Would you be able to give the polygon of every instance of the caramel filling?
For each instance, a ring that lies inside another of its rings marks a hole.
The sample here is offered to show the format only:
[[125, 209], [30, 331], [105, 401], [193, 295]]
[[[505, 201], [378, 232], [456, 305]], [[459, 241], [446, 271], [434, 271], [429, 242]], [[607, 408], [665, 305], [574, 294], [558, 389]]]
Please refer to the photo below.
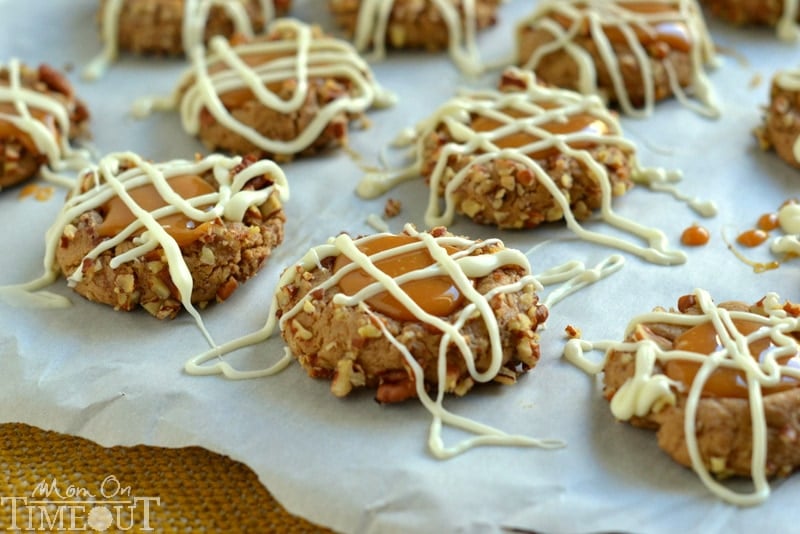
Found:
[[[219, 95], [220, 100], [227, 109], [234, 109], [242, 107], [245, 103], [254, 99], [254, 95], [251, 89], [247, 87], [243, 87], [227, 91]], [[238, 57], [251, 68], [266, 64], [277, 59], [294, 55], [288, 51], [283, 53], [257, 53], [243, 54]], [[221, 61], [214, 64], [209, 67], [209, 74], [213, 74], [230, 69], [224, 62]], [[277, 81], [264, 85], [272, 93], [277, 93], [280, 89], [284, 81]]]
[[[449, 276], [432, 276], [404, 283], [400, 286], [406, 294], [427, 313], [436, 316], [447, 316], [456, 310], [464, 298]], [[374, 262], [375, 266], [389, 276], [397, 277], [408, 272], [425, 268], [435, 263], [427, 250], [423, 248], [408, 252], [399, 253], [387, 258]], [[384, 291], [366, 300], [373, 309], [397, 320], [406, 321], [416, 320], [416, 316], [388, 292]], [[359, 250], [365, 254], [370, 255], [420, 241], [416, 238], [411, 236], [398, 235], [375, 238], [359, 245]], [[362, 269], [356, 269], [344, 275], [338, 284], [343, 294], [350, 296], [376, 281]], [[334, 272], [353, 262], [344, 255], [338, 255], [334, 265]], [[448, 253], [452, 254], [457, 250], [448, 248]]]
[[[30, 135], [19, 128], [11, 122], [0, 119], [0, 139], [18, 139], [23, 146], [29, 151], [34, 154], [38, 154], [39, 152], [34, 141]], [[42, 123], [52, 134], [54, 138], [58, 141], [60, 136], [59, 131], [56, 125], [55, 117], [43, 110], [29, 107], [29, 111], [32, 117]], [[16, 108], [12, 103], [0, 102], [0, 113], [11, 115], [18, 115]]]
[[[707, 397], [748, 398], [747, 383], [743, 372], [732, 368], [720, 367], [713, 371], [704, 385], [702, 395]], [[705, 322], [687, 330], [675, 340], [674, 349], [708, 355], [722, 348], [720, 340], [712, 322]], [[677, 359], [668, 361], [665, 365], [665, 374], [689, 387], [693, 382], [700, 367], [700, 363]], [[749, 349], [753, 358], [763, 361], [763, 353], [774, 346], [769, 339], [760, 339], [750, 344]], [[766, 395], [786, 390], [800, 385], [797, 380], [790, 377], [783, 377], [781, 383], [775, 386], [762, 388], [762, 393]], [[736, 328], [742, 335], [748, 335], [761, 327], [760, 323], [744, 320], [732, 320]], [[790, 362], [793, 356], [777, 358], [781, 365], [800, 364], [795, 361]]]
[[[536, 126], [554, 135], [585, 134], [599, 137], [608, 133], [608, 125], [600, 119], [590, 114], [578, 113], [567, 117], [565, 121], [553, 121], [544, 123]], [[543, 140], [527, 131], [521, 130], [491, 141], [499, 148], [504, 149], [518, 148]], [[490, 132], [508, 124], [498, 120], [482, 115], [474, 116], [470, 125], [474, 132]], [[558, 147], [549, 147], [527, 154], [532, 159], [541, 159], [558, 153]], [[519, 110], [506, 108], [498, 111], [512, 118], [524, 118], [528, 116]], [[569, 141], [569, 146], [578, 149], [584, 149], [596, 145], [593, 141]], [[556, 104], [544, 102], [539, 104], [544, 108], [549, 109], [554, 108]]]
[[[211, 222], [205, 222], [198, 224], [179, 211], [178, 213], [159, 218], [158, 221], [168, 234], [173, 237], [181, 247], [192, 243], [205, 234]], [[99, 209], [105, 218], [98, 228], [99, 235], [103, 237], [114, 237], [135, 221], [135, 217], [128, 207], [119, 197], [115, 196]], [[217, 191], [210, 184], [198, 176], [190, 175], [174, 176], [168, 180], [169, 186], [185, 200]], [[129, 190], [128, 193], [137, 204], [143, 209], [151, 212], [167, 205], [152, 183]]]
[[[603, 31], [611, 43], [625, 43], [627, 40], [623, 31], [619, 28], [624, 24], [629, 24], [640, 43], [645, 46], [658, 43], [664, 43], [671, 49], [686, 53], [690, 52], [692, 45], [692, 41], [687, 25], [679, 20], [682, 15], [668, 4], [644, 2], [619, 3], [618, 7], [644, 16], [653, 15], [661, 15], [662, 20], [648, 21], [642, 24], [630, 23], [621, 20], [616, 24], [608, 24], [603, 26]], [[573, 21], [561, 14], [556, 14], [553, 18], [563, 27], [567, 29], [571, 26]], [[588, 33], [588, 19], [584, 18], [582, 22], [586, 29], [583, 33]], [[586, 9], [585, 5], [578, 4], [581, 8]]]

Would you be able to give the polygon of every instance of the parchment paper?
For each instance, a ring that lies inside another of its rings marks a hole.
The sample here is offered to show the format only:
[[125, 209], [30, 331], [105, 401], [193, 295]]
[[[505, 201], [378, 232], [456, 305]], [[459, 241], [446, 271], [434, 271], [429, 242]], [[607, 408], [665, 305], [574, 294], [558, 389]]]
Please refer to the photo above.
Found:
[[[622, 119], [627, 136], [639, 143], [642, 164], [683, 170], [682, 192], [717, 202], [720, 214], [705, 220], [673, 197], [638, 187], [614, 204], [618, 213], [663, 230], [677, 249], [681, 230], [697, 221], [713, 233], [709, 246], [686, 250], [688, 262], [674, 267], [653, 266], [626, 253], [624, 269], [554, 306], [542, 338], [542, 361], [513, 387], [481, 387], [464, 398], [445, 401], [450, 410], [512, 433], [565, 440], [566, 448], [551, 450], [502, 447], [476, 449], [448, 461], [435, 460], [426, 450], [430, 415], [416, 402], [381, 407], [365, 392], [340, 401], [330, 394], [327, 382], [311, 380], [296, 364], [273, 378], [244, 381], [189, 376], [182, 371], [185, 360], [208, 347], [188, 314], [161, 323], [144, 312], [118, 313], [75, 296], [61, 279], [50, 290], [70, 297], [74, 305], [66, 310], [19, 309], [0, 303], [0, 418], [90, 438], [104, 445], [203, 446], [247, 463], [289, 511], [344, 532], [495, 532], [507, 527], [549, 532], [734, 532], [773, 531], [795, 519], [800, 478], [776, 482], [766, 505], [742, 510], [714, 498], [691, 471], [676, 465], [658, 449], [653, 434], [615, 422], [593, 379], [561, 359], [566, 325], [576, 325], [587, 340], [620, 339], [628, 319], [657, 305], [673, 306], [679, 296], [702, 286], [717, 299], [754, 301], [770, 290], [797, 301], [800, 275], [796, 261], [759, 275], [728, 251], [722, 237], [751, 227], [760, 214], [773, 211], [798, 192], [798, 173], [771, 153], [762, 153], [751, 134], [768, 96], [768, 79], [776, 68], [796, 66], [799, 46], [779, 42], [771, 29], [736, 29], [710, 21], [717, 44], [732, 51], [710, 75], [724, 109], [720, 120], [707, 120], [671, 101], [658, 105], [654, 116], [642, 120]], [[80, 81], [79, 70], [100, 50], [92, 0], [0, 0], [0, 50], [3, 56], [73, 68], [70, 76], [91, 108], [94, 143], [100, 153], [129, 149], [156, 160], [190, 157], [204, 148], [181, 131], [178, 115], [165, 112], [137, 122], [127, 114], [135, 97], [168, 93], [185, 64], [180, 60], [121, 58], [99, 82]], [[397, 232], [407, 220], [422, 227], [427, 190], [419, 179], [371, 202], [353, 194], [362, 172], [350, 156], [340, 151], [283, 166], [292, 184], [285, 241], [258, 276], [247, 283], [226, 303], [203, 310], [203, 318], [218, 344], [258, 329], [265, 323], [271, 294], [281, 270], [337, 232], [368, 233], [367, 214], [381, 212], [387, 195], [403, 201], [403, 213], [388, 223]], [[464, 77], [446, 55], [391, 53], [387, 60], [373, 65], [377, 79], [400, 98], [395, 108], [370, 113], [371, 128], [351, 134], [351, 147], [367, 161], [374, 164], [396, 134], [429, 114], [460, 87], [488, 87], [495, 83], [497, 70], [478, 80]], [[64, 198], [61, 189], [47, 202], [19, 198], [20, 187], [0, 192], [0, 284], [24, 282], [41, 274], [45, 232]], [[500, 236], [508, 245], [528, 251], [536, 273], [576, 258], [590, 267], [618, 251], [578, 241], [561, 225], [526, 232], [500, 232], [457, 219], [451, 230], [474, 237]], [[499, 61], [511, 55], [513, 22], [530, 12], [536, 3], [517, 0], [501, 6], [499, 26], [481, 36], [479, 43], [486, 60]], [[230, 356], [241, 367], [262, 367], [283, 355], [283, 343], [278, 337]], [[322, 0], [295, 0], [294, 15], [333, 29]], [[766, 246], [746, 253], [755, 259], [770, 259]], [[445, 430], [448, 444], [466, 436]], [[389, 158], [402, 163], [404, 154], [388, 151]], [[613, 232], [599, 221], [591, 229]]]

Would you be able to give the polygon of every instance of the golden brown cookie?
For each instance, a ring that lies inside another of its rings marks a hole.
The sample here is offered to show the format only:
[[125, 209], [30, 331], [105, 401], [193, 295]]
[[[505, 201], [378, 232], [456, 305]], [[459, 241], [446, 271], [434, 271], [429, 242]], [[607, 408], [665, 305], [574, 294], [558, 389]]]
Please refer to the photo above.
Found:
[[763, 149], [774, 149], [781, 158], [791, 165], [800, 168], [800, 69], [781, 71], [774, 76], [771, 84], [769, 104], [765, 110], [764, 121], [760, 127], [756, 129], [755, 133]]
[[306, 155], [346, 143], [349, 122], [373, 106], [390, 104], [393, 100], [374, 80], [368, 66], [346, 42], [323, 35], [319, 29], [291, 19], [284, 19], [271, 24], [269, 34], [233, 45], [220, 38], [212, 40], [208, 56], [194, 54], [192, 68], [186, 72], [170, 105], [180, 107], [183, 124], [188, 133], [198, 136], [208, 148], [239, 154], [253, 153], [280, 161], [288, 161], [299, 155]]
[[194, 46], [208, 42], [211, 37], [219, 35], [228, 38], [237, 33], [251, 36], [263, 31], [267, 23], [288, 11], [292, 0], [101, 0], [98, 15], [104, 40], [113, 37], [118, 49], [140, 54], [183, 55]]
[[75, 94], [73, 87], [63, 74], [45, 63], [36, 68], [30, 67], [15, 59], [0, 67], [0, 188], [19, 183], [37, 174], [44, 164], [57, 169], [76, 155], [70, 146], [70, 141], [88, 133], [89, 113], [86, 106]]
[[700, 0], [701, 4], [707, 7], [713, 15], [737, 25], [761, 25], [776, 26], [780, 38], [786, 40], [796, 40], [800, 35], [797, 24], [800, 20], [800, 5], [794, 0]]
[[291, 351], [310, 376], [330, 380], [333, 394], [345, 397], [354, 387], [376, 388], [376, 399], [383, 403], [399, 402], [437, 387], [444, 392], [464, 395], [478, 382], [514, 383], [517, 376], [535, 366], [539, 357], [538, 330], [549, 314], [536, 295], [539, 284], [531, 275], [529, 263], [521, 252], [505, 248], [499, 240], [476, 241], [450, 234], [443, 228], [421, 233], [408, 226], [402, 234], [379, 234], [353, 239], [344, 234], [310, 251], [299, 263], [283, 272], [276, 296], [281, 333]]
[[188, 54], [196, 47], [207, 44], [212, 37], [230, 38], [236, 34], [249, 38], [261, 33], [269, 22], [290, 10], [291, 0], [101, 0], [97, 16], [104, 49], [84, 70], [83, 74], [86, 79], [95, 79], [101, 76], [110, 62], [114, 61], [121, 50], [139, 54], [173, 56]]
[[[637, 426], [656, 430], [659, 446], [680, 464], [694, 468], [717, 494], [739, 504], [753, 504], [767, 497], [766, 477], [788, 475], [800, 466], [800, 423], [796, 415], [800, 407], [800, 358], [798, 354], [800, 334], [800, 306], [787, 301], [783, 302], [773, 292], [751, 306], [742, 302], [727, 302], [716, 305], [706, 291], [698, 290], [679, 299], [677, 309], [656, 308], [653, 312], [636, 317], [629, 323], [624, 343], [607, 342], [593, 348], [608, 350], [604, 366], [604, 396], [609, 400], [615, 417]], [[713, 480], [709, 474], [719, 479], [734, 475], [751, 477], [757, 487], [752, 494], [732, 494]], [[572, 350], [579, 346], [581, 340], [572, 340]]]
[[107, 304], [118, 310], [130, 311], [140, 306], [159, 319], [174, 317], [181, 309], [226, 300], [237, 287], [256, 273], [283, 238], [284, 213], [281, 205], [287, 194], [285, 176], [273, 162], [213, 155], [196, 161], [175, 160], [163, 163], [150, 163], [131, 153], [108, 155], [83, 174], [50, 232], [56, 241], [52, 245], [58, 266], [76, 292], [90, 300]]
[[[430, 192], [426, 222], [430, 226], [451, 224], [455, 213], [463, 214], [479, 223], [514, 229], [533, 228], [543, 223], [575, 218], [585, 219], [605, 201], [625, 193], [632, 185], [631, 177], [636, 168], [633, 145], [622, 138], [618, 120], [599, 99], [537, 84], [531, 73], [512, 68], [503, 74], [498, 91], [465, 92], [442, 105], [427, 119], [416, 126], [413, 133], [417, 156], [412, 175], [421, 174], [429, 184]], [[383, 177], [366, 178], [359, 187], [359, 193], [367, 197], [382, 193]]]
[[588, 94], [599, 94], [627, 114], [644, 115], [651, 113], [655, 102], [670, 97], [675, 97], [708, 115], [719, 114], [703, 69], [714, 61], [715, 50], [701, 13], [693, 0], [669, 0], [664, 2], [604, 0], [546, 0], [539, 3], [533, 13], [519, 24], [517, 38], [518, 65], [533, 70], [543, 82]]
[[423, 49], [435, 51], [449, 48], [464, 70], [480, 69], [473, 57], [463, 49], [475, 48], [474, 34], [496, 23], [499, 0], [328, 0], [331, 11], [338, 24], [353, 40], [357, 49], [362, 53], [372, 48], [379, 56], [383, 54], [384, 46], [400, 49]]

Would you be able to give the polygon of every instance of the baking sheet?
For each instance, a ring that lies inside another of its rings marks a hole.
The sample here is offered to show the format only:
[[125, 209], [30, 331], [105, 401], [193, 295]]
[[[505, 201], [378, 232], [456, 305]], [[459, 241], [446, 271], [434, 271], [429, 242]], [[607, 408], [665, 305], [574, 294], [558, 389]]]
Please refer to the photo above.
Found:
[[[767, 504], [742, 510], [714, 498], [691, 471], [677, 466], [658, 449], [654, 435], [614, 421], [593, 380], [561, 359], [566, 325], [578, 326], [587, 340], [619, 339], [629, 318], [656, 305], [669, 305], [698, 286], [707, 289], [719, 301], [731, 299], [754, 301], [770, 290], [797, 301], [800, 276], [797, 260], [758, 275], [727, 250], [722, 234], [732, 237], [797, 193], [798, 171], [758, 149], [750, 131], [758, 124], [772, 71], [797, 65], [799, 46], [779, 42], [771, 29], [737, 29], [709, 21], [717, 44], [730, 51], [709, 75], [724, 109], [720, 120], [707, 120], [671, 101], [658, 105], [652, 118], [622, 121], [628, 137], [639, 143], [642, 164], [683, 170], [682, 193], [717, 202], [719, 214], [706, 220], [676, 199], [638, 187], [615, 203], [617, 213], [665, 231], [673, 248], [685, 250], [689, 261], [676, 267], [655, 266], [623, 252], [624, 268], [554, 306], [542, 337], [542, 361], [514, 387], [482, 387], [463, 399], [447, 399], [446, 408], [511, 433], [564, 440], [566, 447], [555, 450], [497, 447], [480, 448], [443, 462], [427, 453], [429, 415], [419, 403], [379, 407], [366, 391], [341, 400], [330, 395], [327, 382], [310, 380], [296, 364], [275, 377], [245, 381], [189, 376], [182, 371], [185, 360], [208, 347], [189, 314], [161, 323], [144, 313], [117, 313], [71, 294], [62, 279], [49, 289], [73, 300], [69, 310], [19, 309], [0, 303], [0, 421], [19, 421], [113, 445], [203, 446], [244, 462], [291, 512], [345, 532], [496, 532], [508, 527], [545, 532], [666, 531], [745, 532], [789, 525], [800, 490], [798, 477], [776, 482]], [[128, 112], [135, 97], [169, 93], [185, 63], [179, 60], [140, 59], [124, 56], [96, 83], [81, 82], [78, 72], [99, 50], [92, 0], [0, 0], [0, 48], [2, 55], [72, 69], [70, 76], [92, 112], [93, 143], [100, 153], [130, 149], [155, 160], [189, 157], [203, 147], [182, 133], [177, 115], [166, 113], [135, 121]], [[381, 212], [387, 196], [403, 201], [402, 215], [387, 222], [397, 232], [407, 220], [422, 227], [427, 191], [421, 180], [406, 183], [381, 198], [364, 202], [353, 192], [363, 172], [350, 156], [341, 151], [283, 166], [292, 188], [285, 239], [264, 270], [223, 304], [201, 312], [207, 327], [219, 344], [263, 327], [278, 274], [307, 250], [339, 232], [368, 233], [367, 215]], [[377, 79], [400, 98], [395, 107], [370, 113], [371, 128], [351, 133], [351, 148], [367, 162], [377, 163], [383, 153], [399, 164], [404, 154], [386, 149], [398, 132], [423, 118], [461, 87], [491, 87], [498, 72], [479, 79], [465, 78], [445, 55], [391, 53], [387, 60], [373, 65]], [[24, 282], [41, 274], [44, 232], [60, 206], [62, 190], [47, 202], [19, 198], [20, 187], [0, 192], [0, 284]], [[499, 232], [458, 218], [451, 230], [472, 237], [499, 236], [510, 246], [529, 251], [535, 273], [571, 260], [594, 266], [618, 251], [578, 241], [561, 225], [523, 232]], [[481, 36], [479, 44], [487, 61], [509, 57], [513, 22], [532, 11], [534, 3], [518, 0], [502, 5], [500, 25]], [[231, 361], [244, 368], [263, 367], [283, 356], [283, 345], [278, 337], [233, 355]], [[322, 0], [295, 0], [294, 16], [332, 28]], [[695, 221], [707, 227], [713, 236], [709, 246], [687, 250], [678, 243], [681, 231]], [[757, 260], [772, 259], [765, 246], [746, 253]], [[466, 436], [446, 429], [448, 445]], [[615, 233], [599, 221], [591, 229]]]

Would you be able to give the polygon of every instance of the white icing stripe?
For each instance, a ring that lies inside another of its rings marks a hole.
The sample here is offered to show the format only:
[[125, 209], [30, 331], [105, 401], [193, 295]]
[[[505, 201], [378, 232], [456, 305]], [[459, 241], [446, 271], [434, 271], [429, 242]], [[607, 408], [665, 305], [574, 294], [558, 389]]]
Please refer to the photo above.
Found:
[[[597, 69], [591, 56], [584, 48], [575, 44], [575, 39], [581, 35], [587, 23], [591, 38], [610, 77], [619, 105], [625, 113], [634, 116], [645, 116], [652, 113], [655, 101], [654, 86], [654, 75], [649, 56], [636, 33], [636, 29], [656, 35], [658, 24], [685, 23], [691, 43], [690, 58], [692, 73], [691, 91], [698, 102], [691, 101], [679, 83], [673, 66], [668, 60], [663, 62], [672, 92], [679, 101], [704, 115], [719, 116], [719, 109], [704, 70], [704, 64], [714, 64], [715, 50], [701, 13], [693, 0], [662, 0], [648, 3], [662, 4], [671, 8], [665, 11], [641, 13], [624, 8], [625, 4], [638, 4], [640, 0], [546, 0], [539, 3], [533, 13], [518, 25], [518, 36], [527, 29], [543, 30], [551, 35], [553, 40], [537, 48], [524, 64], [524, 69], [535, 70], [548, 54], [560, 50], [567, 52], [578, 67], [578, 91], [585, 94], [599, 93]], [[609, 27], [617, 30], [633, 54], [638, 69], [642, 76], [641, 82], [644, 89], [644, 102], [640, 109], [632, 103], [625, 85], [616, 53], [606, 32]], [[566, 29], [554, 19], [555, 15], [571, 24]]]
[[[479, 248], [501, 244], [499, 240], [474, 241], [456, 236], [436, 237], [407, 225], [404, 232], [420, 240], [369, 255], [362, 253], [358, 246], [388, 234], [377, 234], [353, 240], [345, 234], [330, 239], [328, 243], [309, 250], [297, 264], [283, 272], [272, 300], [268, 320], [262, 329], [249, 336], [215, 348], [188, 361], [185, 368], [189, 374], [221, 374], [230, 378], [249, 378], [274, 374], [286, 364], [284, 359], [264, 370], [240, 371], [221, 359], [222, 355], [269, 338], [278, 326], [282, 331], [302, 309], [312, 294], [331, 289], [348, 273], [361, 268], [376, 281], [353, 295], [336, 294], [334, 302], [341, 305], [360, 308], [372, 314], [365, 300], [378, 293], [387, 291], [421, 322], [443, 333], [439, 349], [437, 398], [433, 400], [425, 390], [425, 381], [422, 370], [409, 350], [388, 331], [381, 320], [375, 320], [384, 335], [401, 353], [414, 374], [417, 396], [433, 417], [429, 439], [430, 450], [437, 458], [448, 458], [473, 447], [484, 445], [509, 445], [551, 448], [563, 446], [563, 442], [556, 440], [541, 440], [523, 436], [510, 435], [493, 428], [451, 413], [443, 407], [446, 379], [447, 348], [457, 346], [472, 379], [481, 383], [494, 379], [502, 365], [502, 344], [497, 320], [489, 303], [495, 296], [520, 291], [531, 284], [537, 291], [541, 286], [530, 270], [530, 264], [523, 253], [510, 249], [474, 255]], [[405, 281], [448, 275], [468, 301], [452, 323], [424, 311], [401, 287]], [[277, 294], [285, 287], [293, 283], [297, 270], [321, 269], [322, 259], [344, 254], [351, 261], [310, 292], [292, 308], [277, 318]], [[491, 349], [491, 363], [483, 373], [477, 370], [471, 348], [461, 332], [464, 324], [477, 315], [483, 320], [489, 337]], [[426, 249], [435, 261], [431, 266], [393, 278], [376, 267], [377, 261], [413, 251]], [[471, 279], [485, 276], [506, 265], [520, 266], [525, 274], [515, 283], [498, 286], [486, 294], [480, 294], [473, 286]], [[441, 436], [441, 424], [449, 425], [478, 435], [449, 448], [444, 446]], [[457, 252], [449, 254], [446, 247], [457, 248]], [[213, 359], [219, 360], [210, 366], [204, 364]]]
[[[476, 0], [462, 0], [463, 18], [452, 0], [428, 0], [438, 11], [446, 25], [448, 33], [448, 49], [452, 59], [463, 72], [472, 75], [480, 74], [484, 69], [477, 46], [475, 37], [477, 31]], [[360, 52], [371, 52], [374, 59], [379, 60], [385, 57], [387, 39], [392, 42], [390, 20], [395, 0], [360, 0], [354, 39], [355, 48]]]
[[[777, 385], [783, 377], [800, 378], [797, 355], [798, 345], [790, 333], [800, 331], [800, 319], [788, 315], [776, 294], [770, 293], [763, 299], [763, 307], [768, 316], [742, 311], [731, 311], [715, 306], [708, 293], [699, 289], [693, 292], [702, 314], [693, 315], [662, 311], [646, 313], [635, 318], [630, 322], [626, 332], [626, 338], [638, 324], [661, 323], [690, 326], [711, 322], [720, 340], [720, 348], [709, 355], [677, 350], [664, 351], [651, 340], [621, 343], [612, 341], [590, 342], [579, 339], [570, 339], [565, 348], [564, 357], [588, 373], [595, 374], [602, 372], [606, 360], [596, 362], [586, 357], [586, 352], [597, 351], [636, 352], [635, 374], [615, 394], [611, 402], [611, 408], [616, 418], [625, 420], [635, 415], [645, 416], [660, 403], [674, 403], [674, 390], [680, 390], [682, 385], [659, 373], [654, 373], [654, 364], [677, 360], [697, 361], [701, 366], [688, 392], [685, 408], [684, 430], [693, 468], [707, 487], [722, 499], [741, 506], [756, 505], [766, 500], [770, 492], [765, 469], [767, 442], [767, 427], [764, 413], [762, 388]], [[751, 493], [737, 493], [717, 482], [705, 467], [699, 452], [696, 431], [696, 418], [701, 393], [711, 373], [720, 367], [741, 370], [747, 383], [753, 433], [752, 440], [753, 451], [751, 473], [754, 489]], [[760, 355], [761, 362], [750, 354], [750, 344], [767, 338], [776, 347]], [[763, 326], [748, 335], [741, 334], [736, 328], [734, 320], [751, 321]], [[793, 356], [794, 365], [778, 364], [777, 357]]]
[[[231, 176], [231, 172], [243, 162], [241, 157], [229, 158], [219, 155], [212, 155], [196, 162], [179, 160], [154, 165], [129, 152], [109, 154], [85, 172], [94, 177], [95, 186], [81, 193], [81, 181], [77, 181], [73, 193], [46, 234], [46, 249], [44, 259], [44, 276], [24, 285], [0, 286], [0, 299], [15, 303], [41, 307], [65, 306], [64, 300], [32, 293], [54, 281], [59, 271], [55, 258], [56, 250], [67, 226], [81, 214], [100, 207], [114, 197], [119, 197], [134, 215], [134, 220], [115, 236], [105, 240], [87, 253], [79, 265], [83, 266], [87, 260], [95, 260], [104, 252], [110, 250], [139, 231], [146, 230], [133, 240], [137, 246], [125, 254], [113, 258], [111, 267], [115, 268], [124, 262], [131, 261], [159, 247], [164, 250], [171, 279], [179, 292], [181, 303], [194, 318], [209, 343], [213, 342], [191, 300], [193, 281], [178, 244], [158, 222], [159, 218], [179, 212], [198, 222], [211, 221], [221, 217], [231, 221], [241, 221], [245, 214], [241, 205], [260, 206], [274, 193], [283, 201], [288, 200], [289, 192], [285, 175], [275, 163], [265, 160], [256, 162]], [[173, 191], [168, 182], [171, 177], [186, 175], [201, 175], [212, 170], [218, 186], [217, 192], [189, 199], [185, 199]], [[140, 207], [129, 194], [130, 190], [152, 183], [167, 204], [151, 213]], [[257, 175], [269, 175], [273, 182], [272, 186], [256, 191], [241, 190], [247, 179]], [[75, 285], [83, 279], [83, 267], [79, 267], [68, 279], [69, 285]], [[212, 204], [212, 208], [204, 210], [197, 207]], [[128, 170], [122, 170], [123, 165], [129, 165]]]
[[[0, 121], [8, 122], [29, 137], [35, 146], [37, 151], [45, 156], [50, 167], [56, 171], [69, 169], [76, 170], [87, 165], [90, 157], [86, 151], [73, 149], [70, 145], [70, 138], [73, 137], [70, 119], [70, 110], [58, 100], [48, 95], [22, 86], [22, 63], [16, 58], [10, 60], [7, 65], [0, 63], [0, 70], [8, 70], [9, 85], [0, 85], [0, 104], [8, 104], [14, 107], [16, 114], [0, 112]], [[54, 119], [56, 127], [54, 132], [33, 115], [34, 111], [42, 112]]]
[[[253, 37], [255, 30], [245, 4], [253, 3], [253, 0], [183, 0], [184, 9], [182, 23], [182, 44], [184, 53], [188, 55], [196, 47], [202, 45], [210, 11], [214, 7], [221, 7], [233, 25], [234, 31], [247, 37]], [[132, 0], [106, 0], [101, 21], [101, 35], [104, 46], [103, 51], [89, 63], [83, 72], [83, 78], [92, 80], [101, 77], [107, 66], [118, 57], [120, 17], [124, 3]], [[275, 11], [273, 0], [258, 0], [258, 7], [265, 24], [274, 19]]]
[[[201, 128], [201, 115], [205, 109], [225, 128], [243, 137], [264, 151], [277, 154], [295, 154], [309, 147], [334, 118], [341, 113], [354, 114], [363, 112], [373, 106], [388, 106], [394, 102], [394, 97], [375, 82], [368, 66], [347, 42], [327, 37], [314, 37], [310, 26], [292, 19], [281, 19], [270, 25], [269, 32], [285, 32], [294, 34], [292, 39], [251, 42], [232, 47], [226, 40], [218, 37], [211, 40], [210, 53], [207, 57], [202, 48], [195, 48], [191, 55], [193, 67], [186, 71], [169, 101], [148, 99], [139, 101], [136, 106], [137, 115], [143, 115], [155, 108], [168, 108], [179, 106], [184, 129], [195, 136]], [[348, 94], [322, 105], [309, 124], [293, 139], [285, 141], [270, 138], [237, 120], [221, 101], [220, 95], [232, 90], [249, 89], [263, 106], [287, 114], [301, 109], [306, 103], [310, 88], [308, 80], [312, 77], [347, 79], [352, 86]], [[267, 85], [293, 79], [298, 83], [291, 98], [286, 100], [271, 90]], [[248, 65], [245, 60], [249, 56], [269, 58], [254, 66]], [[218, 64], [227, 68], [214, 71]]]
[[[415, 162], [408, 168], [395, 173], [365, 175], [356, 192], [366, 198], [378, 196], [401, 181], [420, 176], [423, 168], [424, 143], [439, 128], [445, 128], [454, 140], [441, 148], [435, 167], [430, 176], [430, 193], [425, 222], [429, 227], [452, 224], [455, 212], [455, 192], [474, 166], [489, 164], [501, 159], [514, 161], [531, 170], [538, 181], [547, 188], [562, 211], [568, 227], [580, 238], [629, 252], [654, 263], [675, 264], [686, 262], [686, 255], [680, 251], [669, 249], [666, 238], [660, 230], [647, 227], [618, 215], [611, 209], [612, 187], [605, 167], [593, 159], [587, 150], [572, 148], [575, 143], [615, 146], [630, 153], [634, 153], [635, 145], [623, 138], [619, 122], [597, 97], [536, 85], [530, 73], [517, 72], [527, 79], [528, 89], [524, 92], [505, 93], [494, 91], [466, 92], [444, 104], [429, 118], [419, 123], [411, 134], [405, 133], [402, 142], [415, 143]], [[580, 161], [596, 180], [602, 191], [601, 217], [609, 224], [625, 231], [647, 242], [648, 246], [643, 247], [616, 237], [584, 229], [575, 217], [566, 196], [538, 162], [525, 154], [549, 149], [553, 149]], [[542, 126], [563, 121], [580, 114], [590, 115], [603, 122], [609, 131], [605, 134], [579, 132], [554, 134]], [[440, 212], [440, 185], [445, 178], [450, 155], [472, 155], [470, 163], [450, 178], [444, 192], [444, 210]], [[631, 157], [633, 179], [646, 180], [666, 179], [664, 170], [643, 168]], [[501, 148], [497, 143], [501, 138], [520, 133], [533, 137], [536, 141], [516, 148]], [[470, 124], [473, 116], [485, 117], [504, 124], [491, 131], [475, 131]], [[511, 117], [508, 111], [515, 112], [521, 117]]]
[[800, 37], [800, 28], [797, 23], [798, 17], [800, 14], [800, 0], [783, 0], [783, 8], [780, 20], [777, 25], [777, 34], [780, 39], [786, 41], [797, 41]]

